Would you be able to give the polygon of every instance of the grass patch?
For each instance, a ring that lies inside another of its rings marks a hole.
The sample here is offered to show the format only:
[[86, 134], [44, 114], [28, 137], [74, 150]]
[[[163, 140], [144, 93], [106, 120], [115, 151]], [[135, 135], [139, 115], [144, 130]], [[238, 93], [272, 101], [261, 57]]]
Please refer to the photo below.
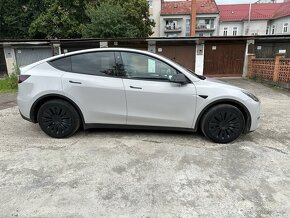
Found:
[[20, 73], [20, 72], [19, 68], [15, 68], [17, 69], [9, 76], [5, 76], [3, 80], [2, 78], [0, 81], [0, 93], [17, 92], [18, 88], [18, 76]]

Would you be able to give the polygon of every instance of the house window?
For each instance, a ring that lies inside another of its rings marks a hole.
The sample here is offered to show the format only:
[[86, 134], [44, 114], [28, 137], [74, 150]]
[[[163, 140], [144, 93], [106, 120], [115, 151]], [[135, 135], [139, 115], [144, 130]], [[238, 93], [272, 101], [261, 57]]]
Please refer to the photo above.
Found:
[[267, 26], [266, 33], [266, 35], [269, 35], [270, 33], [270, 26]]
[[238, 32], [238, 27], [233, 27], [233, 31], [232, 34], [233, 36], [237, 36]]
[[186, 36], [190, 36], [190, 19], [186, 19]]
[[272, 27], [271, 34], [274, 35], [275, 33], [275, 25], [272, 25]]
[[228, 34], [228, 27], [224, 27], [223, 30], [223, 36], [227, 36]]
[[174, 30], [178, 28], [177, 23], [177, 21], [175, 20], [166, 20], [166, 29], [169, 30]]
[[214, 29], [215, 27], [214, 23], [214, 19], [210, 18], [205, 18], [207, 19], [197, 19], [197, 21], [196, 28], [199, 29]]
[[288, 31], [288, 26], [289, 24], [288, 23], [284, 23], [283, 28], [283, 33], [287, 33]]

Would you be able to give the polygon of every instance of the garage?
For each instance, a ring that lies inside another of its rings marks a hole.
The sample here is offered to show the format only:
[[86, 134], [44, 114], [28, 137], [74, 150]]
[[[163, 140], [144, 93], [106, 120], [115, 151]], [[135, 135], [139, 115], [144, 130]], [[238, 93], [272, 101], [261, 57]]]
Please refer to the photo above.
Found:
[[38, 61], [52, 56], [52, 52], [51, 47], [35, 47], [31, 48], [19, 47], [17, 48], [15, 48], [15, 53], [17, 64], [20, 68], [20, 66], [25, 66]]
[[171, 41], [170, 43], [168, 42], [157, 42], [156, 45], [156, 53], [160, 55], [164, 56], [172, 60], [189, 69], [194, 70], [195, 68], [195, 58], [196, 46], [194, 41], [189, 41], [177, 42]]
[[245, 54], [246, 45], [245, 41], [239, 41], [221, 42], [217, 41], [213, 42], [205, 42], [204, 63], [204, 75], [209, 76], [230, 76], [241, 77], [243, 73], [244, 58]]

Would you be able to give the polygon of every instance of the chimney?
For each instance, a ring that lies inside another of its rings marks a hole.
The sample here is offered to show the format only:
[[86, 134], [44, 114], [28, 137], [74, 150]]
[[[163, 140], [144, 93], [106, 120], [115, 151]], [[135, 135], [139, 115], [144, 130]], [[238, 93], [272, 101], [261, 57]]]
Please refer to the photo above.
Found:
[[193, 38], [195, 36], [196, 24], [196, 19], [197, 5], [196, 1], [198, 0], [191, 0], [191, 29], [190, 34]]

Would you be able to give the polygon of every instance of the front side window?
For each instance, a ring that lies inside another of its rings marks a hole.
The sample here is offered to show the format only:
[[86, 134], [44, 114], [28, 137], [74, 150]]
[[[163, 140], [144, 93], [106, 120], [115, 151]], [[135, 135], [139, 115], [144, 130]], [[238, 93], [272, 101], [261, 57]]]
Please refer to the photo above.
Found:
[[71, 56], [71, 62], [72, 72], [76, 73], [93, 75], [104, 76], [114, 76], [116, 71], [115, 60], [114, 52], [96, 52], [94, 53], [88, 53], [76, 55]]
[[123, 52], [121, 52], [122, 62], [123, 63], [122, 70], [119, 70], [124, 77], [134, 79], [156, 80], [163, 81], [169, 81], [173, 74], [174, 75], [179, 73], [173, 68], [167, 64], [163, 62], [149, 56], [144, 55], [135, 53]]

